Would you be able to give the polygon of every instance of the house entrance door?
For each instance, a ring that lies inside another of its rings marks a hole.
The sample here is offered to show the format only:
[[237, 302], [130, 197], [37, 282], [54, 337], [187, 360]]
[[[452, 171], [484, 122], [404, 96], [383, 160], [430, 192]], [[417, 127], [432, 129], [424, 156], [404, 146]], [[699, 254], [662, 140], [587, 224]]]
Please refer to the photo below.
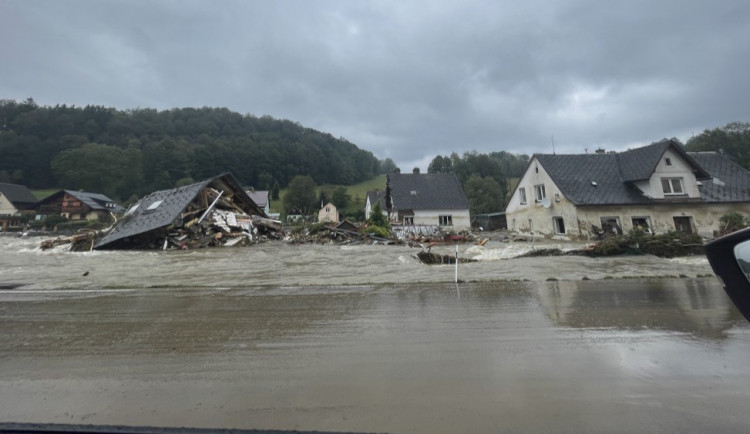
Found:
[[689, 233], [693, 233], [692, 218], [688, 216], [686, 217], [674, 217], [675, 228], [677, 232]]

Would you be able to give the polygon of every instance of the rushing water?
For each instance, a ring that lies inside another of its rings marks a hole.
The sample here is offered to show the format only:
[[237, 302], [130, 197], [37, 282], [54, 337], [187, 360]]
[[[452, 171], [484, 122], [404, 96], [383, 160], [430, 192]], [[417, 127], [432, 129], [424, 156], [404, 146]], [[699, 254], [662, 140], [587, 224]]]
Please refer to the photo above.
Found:
[[[415, 255], [420, 249], [403, 246], [363, 245], [352, 246], [326, 245], [292, 245], [276, 242], [244, 248], [221, 248], [185, 251], [99, 251], [75, 253], [60, 249], [43, 251], [38, 248], [41, 239], [0, 236], [0, 253], [1, 257], [0, 284], [23, 284], [18, 290], [89, 289], [108, 289], [162, 287], [227, 288], [253, 286], [292, 286], [349, 285], [424, 282], [452, 282], [455, 278], [454, 266], [427, 266], [420, 264]], [[459, 280], [468, 281], [525, 280], [529, 281], [599, 279], [618, 277], [694, 277], [712, 274], [706, 258], [702, 256], [670, 259], [642, 256], [607, 258], [566, 257], [509, 259], [535, 248], [572, 247], [558, 244], [489, 242], [485, 247], [469, 244], [458, 245], [459, 257], [477, 259], [477, 262], [459, 265]], [[454, 255], [455, 246], [434, 246], [432, 252]]]
[[[172, 252], [42, 252], [36, 248], [39, 239], [0, 238], [0, 284], [19, 287], [0, 292], [0, 422], [27, 422], [386, 432], [748, 432], [747, 403], [750, 399], [750, 328], [725, 295], [716, 278], [711, 275], [704, 258], [659, 259], [654, 257], [592, 258], [573, 257], [505, 259], [533, 246], [526, 244], [461, 245], [459, 254], [479, 261], [458, 267], [463, 283], [453, 284], [454, 267], [420, 265], [409, 247], [291, 245], [272, 243], [246, 248]], [[452, 245], [437, 250], [450, 254]]]

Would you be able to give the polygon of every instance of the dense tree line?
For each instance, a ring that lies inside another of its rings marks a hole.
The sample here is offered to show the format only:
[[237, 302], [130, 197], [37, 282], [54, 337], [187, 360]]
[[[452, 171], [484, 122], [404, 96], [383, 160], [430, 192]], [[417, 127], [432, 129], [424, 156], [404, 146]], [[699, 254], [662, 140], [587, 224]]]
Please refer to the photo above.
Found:
[[750, 170], [750, 123], [744, 122], [732, 122], [722, 127], [711, 129], [707, 129], [698, 135], [691, 137], [685, 145], [686, 150], [698, 152], [701, 151], [715, 151], [723, 154], [739, 165]]
[[465, 153], [461, 157], [455, 152], [449, 156], [436, 156], [428, 166], [428, 173], [454, 173], [459, 180], [470, 203], [472, 214], [503, 211], [509, 187], [508, 178], [520, 178], [528, 165], [529, 159], [528, 155], [516, 155], [503, 151], [486, 154], [480, 154], [474, 151]]
[[244, 185], [275, 191], [285, 186], [296, 176], [309, 176], [318, 183], [349, 185], [369, 179], [381, 172], [381, 165], [388, 169], [393, 161], [379, 161], [371, 152], [360, 149], [345, 139], [304, 127], [297, 123], [265, 116], [242, 115], [224, 108], [182, 108], [160, 111], [153, 109], [118, 110], [99, 106], [39, 106], [31, 98], [20, 102], [0, 99], [0, 181], [22, 184], [32, 188], [70, 188], [104, 193], [116, 199], [123, 200], [155, 190], [171, 188], [229, 171]]

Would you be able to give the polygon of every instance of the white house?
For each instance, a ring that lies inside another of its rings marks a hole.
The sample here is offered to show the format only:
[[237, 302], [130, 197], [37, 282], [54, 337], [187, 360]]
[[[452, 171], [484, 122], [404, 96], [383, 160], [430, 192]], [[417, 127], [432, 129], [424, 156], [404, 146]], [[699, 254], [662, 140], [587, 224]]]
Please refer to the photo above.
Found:
[[270, 215], [270, 199], [269, 192], [264, 190], [249, 190], [245, 191], [251, 199], [255, 202], [257, 206], [264, 210], [266, 215]]
[[37, 200], [33, 194], [24, 186], [15, 184], [0, 183], [0, 229], [7, 229], [8, 226], [17, 226], [21, 224], [23, 214], [34, 214], [33, 210]]
[[637, 227], [653, 233], [676, 231], [697, 233], [710, 238], [719, 227], [719, 218], [730, 211], [750, 214], [750, 172], [714, 152], [688, 153], [677, 142], [665, 140], [644, 147], [619, 153], [606, 153], [563, 155], [534, 155], [505, 208], [509, 229], [514, 231], [587, 237], [602, 231], [627, 232]]
[[388, 213], [390, 221], [407, 226], [435, 226], [444, 230], [461, 231], [470, 229], [470, 220], [469, 203], [456, 176], [452, 174], [421, 174], [416, 170], [411, 174], [391, 174], [387, 176], [387, 184], [383, 200], [385, 204], [384, 208]]

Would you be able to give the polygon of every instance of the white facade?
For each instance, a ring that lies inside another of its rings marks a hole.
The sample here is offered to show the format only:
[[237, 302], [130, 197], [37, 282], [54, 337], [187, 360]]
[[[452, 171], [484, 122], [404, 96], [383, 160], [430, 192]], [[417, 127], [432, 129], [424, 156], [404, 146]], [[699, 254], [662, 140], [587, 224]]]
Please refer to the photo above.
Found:
[[[720, 229], [719, 219], [728, 212], [738, 212], [750, 216], [750, 203], [685, 202], [680, 200], [700, 200], [700, 195], [697, 180], [690, 166], [676, 153], [668, 148], [649, 180], [634, 183], [647, 197], [664, 200], [660, 203], [641, 205], [589, 205], [577, 206], [565, 197], [536, 158], [532, 158], [529, 167], [521, 179], [506, 208], [508, 230], [546, 235], [561, 235], [587, 238], [594, 235], [593, 227], [604, 228], [613, 222], [625, 233], [638, 227], [656, 234], [672, 231], [689, 231], [710, 238]], [[546, 200], [538, 200], [540, 191]], [[676, 202], [669, 201], [676, 198]]]
[[[464, 210], [415, 210], [413, 216], [405, 216], [403, 223], [406, 227], [407, 225], [424, 226], [438, 226], [446, 230], [463, 231], [470, 229], [470, 214], [468, 209]], [[411, 221], [406, 220], [411, 217]]]

